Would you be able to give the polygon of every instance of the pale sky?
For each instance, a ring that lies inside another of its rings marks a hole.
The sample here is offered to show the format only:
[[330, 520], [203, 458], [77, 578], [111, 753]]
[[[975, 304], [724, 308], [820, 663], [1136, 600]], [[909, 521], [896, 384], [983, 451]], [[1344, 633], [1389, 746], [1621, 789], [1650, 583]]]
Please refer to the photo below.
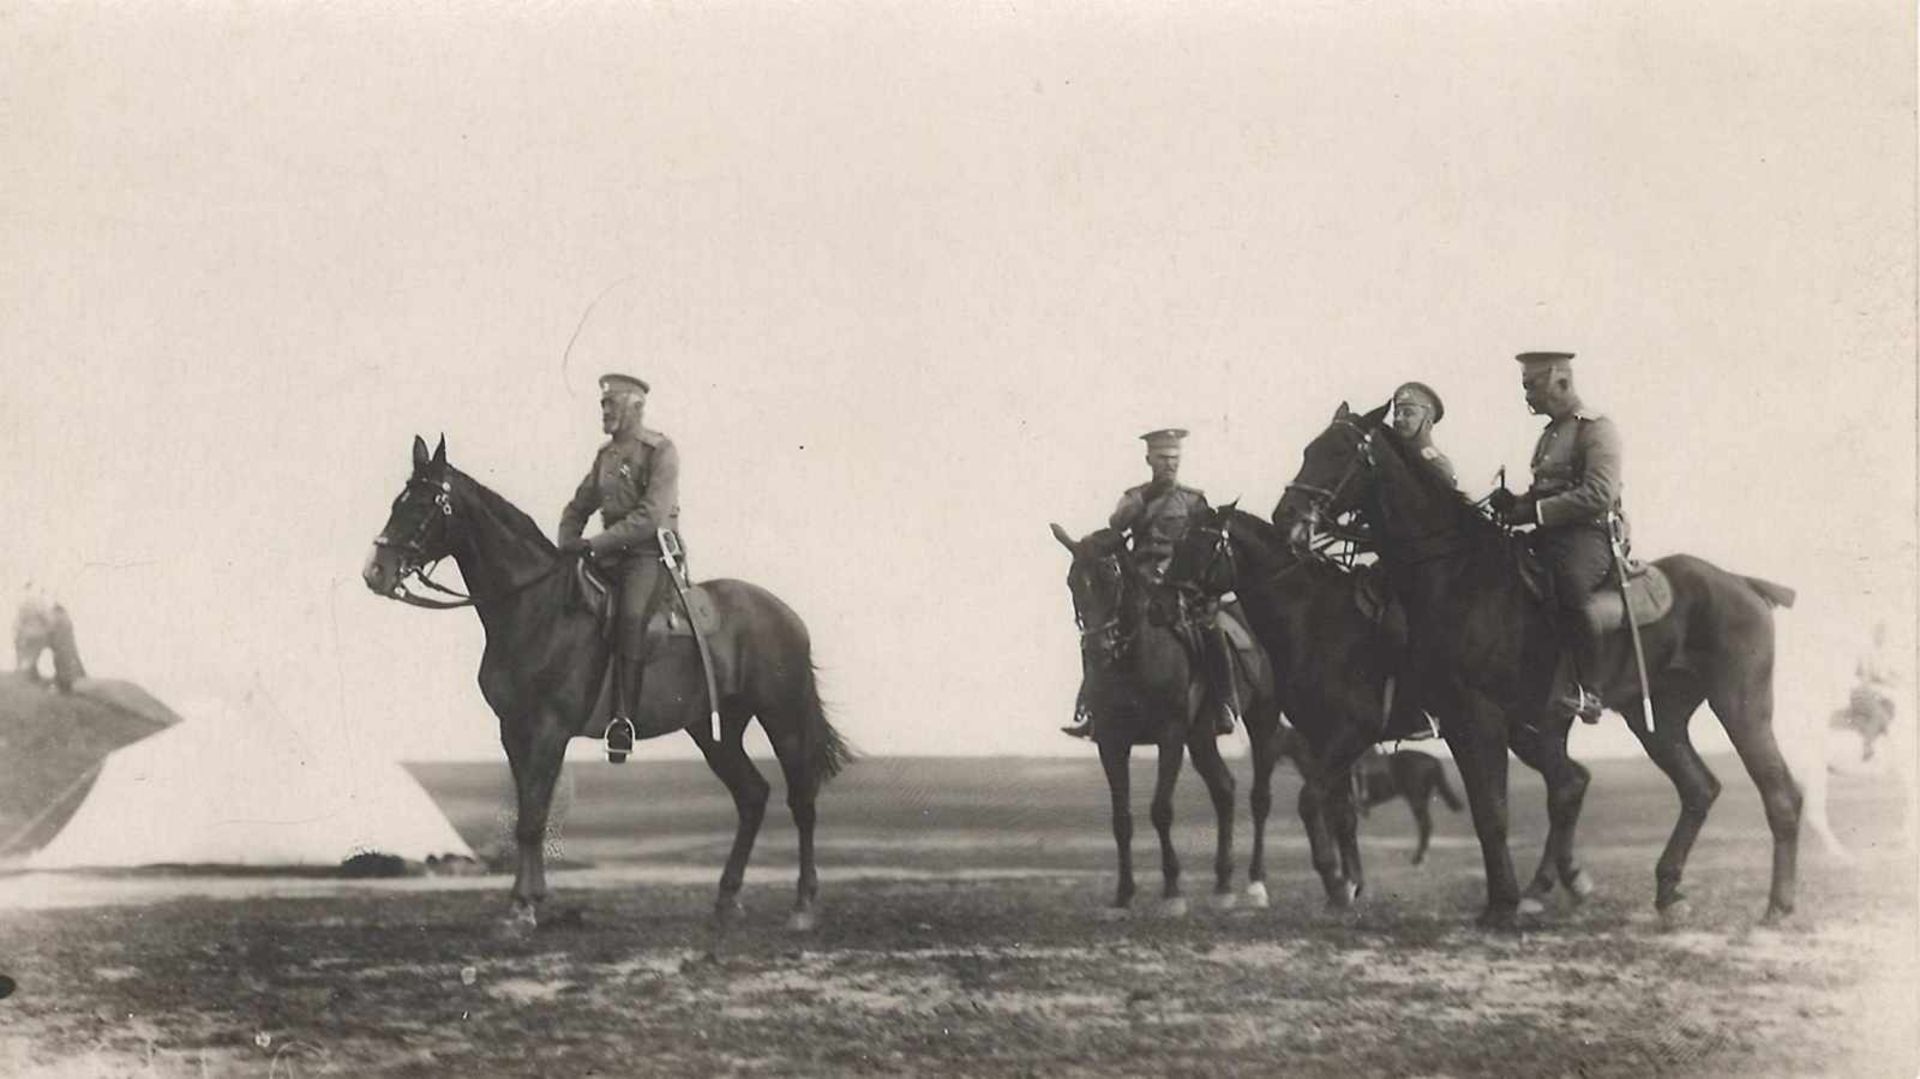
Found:
[[1437, 436], [1476, 495], [1503, 463], [1520, 479], [1539, 423], [1521, 404], [1515, 351], [1571, 349], [1586, 400], [1622, 426], [1638, 555], [1687, 551], [1800, 589], [1795, 663], [1848, 669], [1872, 619], [1912, 625], [1915, 557], [1915, 50], [1911, 4], [1521, 3], [568, 5], [0, 5], [0, 434], [8, 462], [0, 584], [44, 580], [74, 613], [88, 666], [181, 701], [267, 686], [283, 708], [378, 754], [498, 758], [496, 723], [474, 686], [482, 635], [471, 613], [431, 614], [375, 599], [356, 573], [407, 471], [411, 436], [447, 434], [451, 460], [552, 526], [600, 441], [594, 376], [625, 369], [655, 384], [648, 418], [682, 447], [683, 522], [698, 575], [746, 577], [781, 593], [810, 624], [837, 725], [872, 753], [1091, 753], [1059, 735], [1079, 671], [1061, 552], [1046, 524], [1090, 531], [1146, 472], [1137, 433], [1172, 424], [1192, 429], [1183, 479], [1264, 514], [1339, 401], [1372, 407], [1409, 377], [1432, 383], [1448, 404]]

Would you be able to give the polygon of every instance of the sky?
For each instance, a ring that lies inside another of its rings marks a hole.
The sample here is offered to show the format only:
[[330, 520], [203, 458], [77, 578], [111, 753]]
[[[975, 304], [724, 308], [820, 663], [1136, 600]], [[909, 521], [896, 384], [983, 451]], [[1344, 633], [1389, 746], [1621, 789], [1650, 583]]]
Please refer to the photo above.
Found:
[[[474, 683], [483, 637], [471, 613], [426, 613], [372, 597], [357, 572], [407, 472], [412, 436], [446, 437], [451, 461], [552, 527], [600, 441], [594, 378], [621, 369], [653, 382], [648, 418], [682, 449], [682, 520], [697, 576], [748, 578], [781, 594], [809, 622], [835, 722], [867, 753], [1090, 754], [1062, 735], [1079, 669], [1062, 552], [1046, 525], [1090, 531], [1145, 473], [1140, 431], [1190, 428], [1183, 480], [1265, 514], [1337, 404], [1378, 405], [1406, 378], [1429, 382], [1448, 405], [1436, 437], [1476, 495], [1503, 465], [1520, 479], [1540, 421], [1524, 412], [1514, 352], [1569, 349], [1586, 402], [1621, 425], [1638, 555], [1687, 551], [1800, 590], [1790, 623], [1809, 708], [1819, 708], [1878, 619], [1911, 657], [1915, 570], [1915, 44], [1911, 4], [884, 4], [30, 5], [0, 2], [0, 439], [6, 455], [0, 585], [39, 581], [70, 607], [88, 666], [182, 702], [267, 688], [282, 710], [375, 756], [499, 758], [496, 726]], [[1576, 752], [1621, 752], [1618, 724], [1576, 736]]]

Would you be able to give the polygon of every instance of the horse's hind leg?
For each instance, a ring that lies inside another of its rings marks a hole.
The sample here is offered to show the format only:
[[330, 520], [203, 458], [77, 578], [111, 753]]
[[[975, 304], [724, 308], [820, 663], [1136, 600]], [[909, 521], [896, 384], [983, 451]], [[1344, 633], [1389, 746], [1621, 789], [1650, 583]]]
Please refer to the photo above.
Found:
[[1769, 900], [1763, 921], [1770, 924], [1793, 913], [1796, 898], [1797, 852], [1802, 796], [1779, 749], [1772, 730], [1773, 704], [1770, 671], [1752, 673], [1738, 686], [1723, 691], [1717, 687], [1709, 701], [1760, 793], [1774, 842]]
[[1212, 900], [1216, 907], [1226, 908], [1233, 905], [1233, 861], [1232, 852], [1235, 782], [1230, 770], [1221, 756], [1213, 733], [1208, 724], [1195, 724], [1190, 731], [1188, 746], [1195, 768], [1207, 786], [1216, 815], [1217, 839], [1215, 866], [1216, 877]]
[[[1650, 758], [1671, 779], [1681, 802], [1681, 812], [1656, 866], [1656, 909], [1669, 918], [1678, 918], [1684, 898], [1680, 885], [1692, 846], [1722, 786], [1702, 761], [1690, 741], [1687, 730], [1689, 720], [1705, 696], [1703, 690], [1692, 676], [1669, 674], [1653, 688], [1651, 703], [1655, 726], [1652, 732], [1641, 733], [1636, 724], [1634, 728]], [[1637, 708], [1637, 702], [1630, 703], [1629, 714]]]
[[761, 722], [769, 737], [783, 771], [787, 790], [787, 802], [798, 836], [799, 871], [795, 906], [788, 926], [798, 932], [813, 929], [818, 888], [814, 841], [816, 812], [815, 805], [821, 777], [813, 770], [798, 725], [770, 723], [764, 715]]
[[689, 730], [705, 756], [710, 768], [727, 786], [735, 802], [738, 818], [736, 835], [721, 877], [715, 909], [716, 923], [724, 925], [739, 909], [738, 895], [743, 885], [745, 869], [763, 819], [770, 788], [745, 751], [742, 741], [746, 721], [745, 717], [725, 717], [721, 741], [714, 741], [705, 724], [696, 724]]

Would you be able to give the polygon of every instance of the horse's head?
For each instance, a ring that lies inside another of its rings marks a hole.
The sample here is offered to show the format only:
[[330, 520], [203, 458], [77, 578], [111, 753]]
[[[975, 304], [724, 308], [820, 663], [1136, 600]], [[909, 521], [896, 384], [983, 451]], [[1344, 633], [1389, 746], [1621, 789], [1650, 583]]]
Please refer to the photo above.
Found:
[[394, 501], [389, 518], [376, 538], [363, 570], [363, 579], [371, 590], [383, 596], [404, 597], [404, 581], [448, 554], [451, 542], [449, 525], [453, 512], [453, 473], [447, 462], [444, 437], [430, 456], [423, 440], [416, 435], [413, 446], [413, 468], [407, 482]]
[[1131, 587], [1122, 538], [1110, 529], [1101, 529], [1077, 542], [1056, 523], [1050, 526], [1054, 536], [1073, 556], [1067, 578], [1084, 656], [1097, 666], [1109, 666], [1119, 658], [1128, 637], [1124, 629]]
[[1237, 507], [1237, 501], [1216, 509], [1204, 508], [1189, 520], [1188, 529], [1175, 544], [1165, 580], [1176, 588], [1191, 587], [1208, 596], [1218, 596], [1235, 589], [1238, 571], [1229, 531], [1229, 523]]
[[1354, 414], [1343, 401], [1327, 428], [1305, 448], [1302, 467], [1287, 487], [1271, 519], [1297, 551], [1309, 548], [1317, 527], [1359, 507], [1373, 483], [1376, 455], [1383, 430], [1382, 422], [1389, 406], [1382, 406], [1365, 414]]

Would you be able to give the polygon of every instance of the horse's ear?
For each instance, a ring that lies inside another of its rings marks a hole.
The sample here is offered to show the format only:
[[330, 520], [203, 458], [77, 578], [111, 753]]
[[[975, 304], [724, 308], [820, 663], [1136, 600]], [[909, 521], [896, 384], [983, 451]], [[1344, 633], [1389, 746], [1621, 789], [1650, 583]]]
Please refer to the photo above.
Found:
[[1382, 423], [1392, 407], [1391, 401], [1372, 410], [1362, 417], [1363, 423], [1370, 426]]
[[428, 450], [423, 438], [417, 435], [414, 439], [412, 452], [413, 466], [416, 472], [423, 470], [428, 463]]
[[1054, 537], [1071, 553], [1077, 556], [1079, 552], [1078, 546], [1069, 534], [1060, 526], [1056, 523], [1051, 523], [1049, 527]]
[[1218, 508], [1217, 515], [1222, 517], [1229, 516], [1238, 511], [1239, 498], [1237, 497]]
[[446, 465], [446, 448], [444, 434], [442, 434], [434, 451], [431, 464], [436, 469], [444, 469]]
[[1348, 418], [1352, 414], [1346, 401], [1342, 401], [1337, 408], [1333, 418], [1336, 421]]

